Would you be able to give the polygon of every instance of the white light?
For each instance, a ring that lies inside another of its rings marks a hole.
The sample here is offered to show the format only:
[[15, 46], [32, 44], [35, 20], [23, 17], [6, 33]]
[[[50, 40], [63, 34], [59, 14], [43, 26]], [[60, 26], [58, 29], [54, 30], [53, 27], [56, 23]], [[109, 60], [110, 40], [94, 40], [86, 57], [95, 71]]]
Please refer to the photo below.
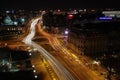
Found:
[[25, 20], [26, 19], [22, 18], [21, 21], [24, 22]]
[[66, 31], [65, 30], [65, 34], [68, 34], [70, 32]]
[[8, 27], [8, 32], [10, 30]]
[[35, 79], [36, 78], [39, 76], [35, 75]]
[[33, 68], [36, 66], [32, 65]]
[[37, 70], [33, 70], [34, 74], [36, 71]]
[[33, 54], [29, 53], [30, 56]]
[[99, 65], [101, 63], [98, 61], [93, 61], [93, 64], [95, 64]]
[[17, 23], [15, 20], [14, 25], [18, 25], [18, 21]]
[[27, 51], [29, 52], [33, 51], [31, 50], [31, 49]]
[[10, 11], [6, 11], [6, 13], [10, 13]]
[[37, 51], [37, 48], [32, 49], [35, 51]]

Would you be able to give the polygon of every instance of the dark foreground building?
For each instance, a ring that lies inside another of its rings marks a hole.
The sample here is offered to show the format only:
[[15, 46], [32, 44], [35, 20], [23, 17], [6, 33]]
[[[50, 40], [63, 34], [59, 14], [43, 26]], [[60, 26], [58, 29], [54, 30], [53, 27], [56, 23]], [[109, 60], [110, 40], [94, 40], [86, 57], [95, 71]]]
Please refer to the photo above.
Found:
[[81, 54], [88, 55], [93, 55], [97, 53], [104, 53], [112, 51], [118, 50], [120, 49], [119, 45], [120, 47], [120, 37], [119, 39], [120, 34], [119, 29], [120, 31], [120, 23], [118, 22], [102, 22], [100, 23], [87, 23], [83, 26], [73, 26], [71, 29], [68, 39], [68, 42], [71, 44], [69, 44], [71, 48]]
[[33, 71], [34, 70], [31, 63], [30, 59], [29, 52], [20, 50], [12, 50], [6, 47], [2, 47], [4, 48], [0, 48], [0, 80], [37, 80], [39, 79], [35, 78], [35, 75]]

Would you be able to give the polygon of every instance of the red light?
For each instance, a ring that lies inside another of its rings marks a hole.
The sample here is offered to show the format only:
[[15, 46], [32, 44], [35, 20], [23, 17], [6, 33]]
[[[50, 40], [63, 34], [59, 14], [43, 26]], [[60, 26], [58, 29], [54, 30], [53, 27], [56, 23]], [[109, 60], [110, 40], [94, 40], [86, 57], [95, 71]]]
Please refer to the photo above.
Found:
[[68, 15], [68, 19], [73, 19], [74, 17], [74, 15], [70, 14]]

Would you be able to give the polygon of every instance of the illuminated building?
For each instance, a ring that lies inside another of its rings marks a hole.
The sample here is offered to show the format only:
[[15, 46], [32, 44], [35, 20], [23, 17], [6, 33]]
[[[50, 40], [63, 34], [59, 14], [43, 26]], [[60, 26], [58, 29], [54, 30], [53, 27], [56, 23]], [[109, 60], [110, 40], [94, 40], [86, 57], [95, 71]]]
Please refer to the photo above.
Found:
[[114, 17], [120, 18], [120, 11], [104, 11], [102, 12], [105, 16]]
[[4, 20], [4, 24], [7, 25], [13, 25], [13, 22], [9, 16], [7, 15]]
[[[17, 27], [13, 25], [1, 25], [0, 28], [0, 36], [3, 37], [7, 37], [5, 36], [9, 37], [7, 36], [13, 36], [11, 38], [14, 36], [18, 36], [23, 35], [21, 34], [25, 33], [25, 27]], [[16, 38], [17, 38], [18, 37], [16, 37]]]

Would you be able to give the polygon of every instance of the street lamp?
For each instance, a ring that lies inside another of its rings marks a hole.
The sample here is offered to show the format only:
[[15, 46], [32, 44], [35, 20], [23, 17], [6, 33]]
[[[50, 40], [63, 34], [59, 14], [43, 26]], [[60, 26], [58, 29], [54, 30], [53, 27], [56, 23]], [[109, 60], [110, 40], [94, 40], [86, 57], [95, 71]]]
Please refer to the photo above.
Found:
[[36, 66], [32, 65], [33, 68]]
[[69, 31], [67, 27], [64, 32], [65, 35], [68, 35], [69, 33]]
[[33, 54], [29, 53], [30, 56]]
[[66, 29], [65, 32], [66, 35], [69, 33]]
[[33, 77], [37, 78], [39, 76], [36, 75]]
[[37, 70], [33, 70], [34, 74], [36, 71]]
[[65, 41], [67, 47], [68, 44], [68, 36], [69, 32], [67, 28], [64, 32], [65, 36]]

